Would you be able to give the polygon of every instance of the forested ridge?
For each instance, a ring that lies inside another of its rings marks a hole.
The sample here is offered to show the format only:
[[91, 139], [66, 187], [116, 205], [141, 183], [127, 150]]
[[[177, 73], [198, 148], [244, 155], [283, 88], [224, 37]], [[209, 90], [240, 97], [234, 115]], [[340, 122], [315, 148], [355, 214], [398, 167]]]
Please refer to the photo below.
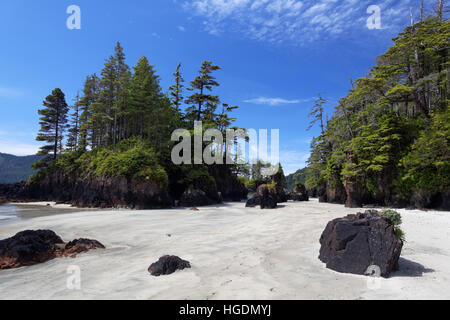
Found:
[[369, 204], [416, 207], [421, 208], [448, 208], [450, 199], [450, 158], [449, 61], [448, 56], [450, 33], [450, 22], [442, 18], [442, 14], [437, 16], [430, 16], [406, 28], [393, 40], [394, 44], [382, 55], [378, 57], [376, 64], [365, 77], [352, 81], [350, 92], [340, 100], [331, 119], [326, 121], [323, 113], [324, 98], [319, 97], [312, 111], [313, 124], [319, 121], [323, 124], [321, 134], [312, 142], [306, 186], [323, 201], [344, 203], [348, 206], [358, 206]]

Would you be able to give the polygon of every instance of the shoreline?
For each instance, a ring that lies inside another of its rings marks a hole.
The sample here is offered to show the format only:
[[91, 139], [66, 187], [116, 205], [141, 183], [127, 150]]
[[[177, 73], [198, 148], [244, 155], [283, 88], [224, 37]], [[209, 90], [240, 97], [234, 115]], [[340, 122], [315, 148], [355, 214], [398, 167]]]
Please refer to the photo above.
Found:
[[[0, 291], [0, 299], [201, 299], [254, 299], [258, 300], [271, 299], [450, 299], [450, 273], [450, 245], [448, 241], [450, 226], [450, 212], [429, 212], [401, 209], [406, 240], [400, 262], [400, 270], [387, 279], [380, 279], [381, 287], [375, 290], [368, 287], [368, 277], [338, 273], [325, 268], [318, 258], [320, 236], [328, 221], [362, 210], [312, 200], [308, 202], [289, 202], [274, 210], [261, 210], [257, 208], [245, 208], [245, 203], [228, 203], [199, 208], [199, 212], [181, 208], [158, 210], [113, 210], [85, 211], [40, 217], [16, 222], [0, 227], [0, 238], [6, 238], [26, 229], [51, 229], [66, 240], [84, 237], [98, 240], [105, 245], [106, 250], [95, 250], [72, 259], [56, 259], [42, 264], [17, 269], [0, 271], [0, 282], [4, 289]], [[146, 272], [149, 265], [167, 254], [176, 255], [191, 262], [192, 267], [168, 276], [152, 277]], [[81, 269], [82, 290], [69, 290], [66, 286], [68, 268], [75, 265]], [[34, 292], [36, 287], [40, 287], [39, 296]]]

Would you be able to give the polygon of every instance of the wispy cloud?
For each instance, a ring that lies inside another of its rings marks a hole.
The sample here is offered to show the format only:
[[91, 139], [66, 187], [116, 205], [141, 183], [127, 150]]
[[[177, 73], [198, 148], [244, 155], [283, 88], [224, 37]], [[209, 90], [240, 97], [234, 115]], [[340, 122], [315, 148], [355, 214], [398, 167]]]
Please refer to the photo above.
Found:
[[[366, 22], [370, 15], [367, 14], [367, 8], [374, 4], [373, 0], [263, 0], [195, 0], [193, 1], [185, 1], [183, 6], [195, 15], [202, 17], [205, 30], [211, 34], [217, 35], [227, 32], [235, 32], [243, 35], [248, 38], [273, 43], [289, 42], [297, 44], [303, 44], [351, 33], [359, 34], [363, 30], [367, 30]], [[409, 5], [418, 6], [415, 0], [384, 0], [380, 5], [384, 30], [392, 28], [392, 32], [399, 32], [398, 28], [404, 24], [409, 17]], [[424, 0], [429, 4], [435, 0]]]
[[186, 30], [187, 29], [183, 26], [178, 26], [178, 28], [181, 32], [185, 32]]
[[0, 98], [8, 98], [8, 99], [12, 98], [16, 98], [20, 97], [24, 95], [24, 92], [20, 90], [14, 88], [2, 87], [0, 85]]
[[280, 160], [283, 170], [285, 174], [289, 174], [293, 173], [302, 168], [306, 167], [307, 163], [306, 163], [310, 156], [310, 152], [305, 151], [291, 150], [280, 150]]
[[249, 103], [263, 105], [277, 106], [285, 104], [296, 104], [310, 101], [310, 99], [297, 99], [291, 100], [280, 98], [279, 98], [258, 97], [258, 98], [244, 100], [244, 102]]

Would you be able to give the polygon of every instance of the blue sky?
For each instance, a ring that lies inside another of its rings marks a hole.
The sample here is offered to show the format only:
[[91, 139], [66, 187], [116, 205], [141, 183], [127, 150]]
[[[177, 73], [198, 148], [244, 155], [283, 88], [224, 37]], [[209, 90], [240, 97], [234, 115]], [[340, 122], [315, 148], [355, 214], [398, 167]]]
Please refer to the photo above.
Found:
[[[360, 0], [303, 0], [151, 0], [108, 1], [62, 0], [3, 0], [0, 5], [0, 36], [2, 40], [0, 84], [0, 152], [24, 155], [36, 152], [40, 144], [34, 140], [39, 129], [37, 112], [46, 96], [57, 86], [64, 91], [70, 104], [88, 75], [101, 70], [105, 59], [112, 54], [116, 42], [120, 41], [125, 50], [128, 64], [133, 67], [141, 55], [147, 56], [160, 75], [162, 88], [166, 89], [171, 85], [173, 72], [178, 62], [182, 62], [185, 81], [192, 80], [203, 60], [210, 60], [224, 68], [215, 75], [222, 86], [216, 91], [223, 101], [241, 107], [235, 114], [241, 127], [259, 129], [280, 129], [280, 158], [286, 172], [292, 172], [305, 166], [309, 151], [309, 142], [318, 132], [317, 128], [307, 132], [309, 110], [317, 93], [322, 92], [330, 101], [326, 112], [331, 116], [336, 101], [347, 93], [350, 86], [349, 77], [356, 79], [365, 75], [375, 62], [375, 58], [391, 45], [391, 38], [409, 23], [409, 6], [414, 5], [414, 14], [417, 18], [419, 1], [395, 0], [366, 1]], [[78, 5], [81, 10], [81, 30], [69, 30], [66, 26], [67, 15], [66, 10], [69, 5]], [[381, 10], [381, 29], [368, 29], [366, 23], [369, 16], [366, 9], [371, 5], [378, 5]]]

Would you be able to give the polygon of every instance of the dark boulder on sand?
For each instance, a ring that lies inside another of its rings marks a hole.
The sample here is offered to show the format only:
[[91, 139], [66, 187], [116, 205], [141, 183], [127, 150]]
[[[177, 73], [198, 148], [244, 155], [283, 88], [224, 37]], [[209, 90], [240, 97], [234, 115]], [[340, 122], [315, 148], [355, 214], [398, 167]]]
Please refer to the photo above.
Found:
[[66, 244], [56, 233], [50, 230], [28, 230], [16, 234], [15, 236], [0, 241], [0, 270], [5, 269], [9, 269], [32, 265], [45, 262], [52, 259], [69, 255], [74, 258], [78, 253], [90, 251], [92, 249], [101, 248], [105, 248], [101, 243], [95, 240], [83, 239], [74, 240]]
[[60, 254], [61, 250], [64, 246], [64, 243], [62, 239], [52, 231], [48, 230], [42, 230], [32, 231], [28, 230], [16, 234], [15, 236], [0, 241], [0, 270], [33, 265], [38, 263], [42, 263], [55, 258]]
[[178, 270], [182, 270], [186, 268], [192, 268], [189, 262], [181, 259], [180, 257], [174, 256], [167, 256], [162, 257], [156, 262], [150, 265], [148, 269], [149, 273], [154, 276], [167, 275], [171, 274]]
[[76, 239], [66, 244], [65, 247], [64, 252], [64, 256], [71, 256], [72, 258], [76, 257], [77, 254], [91, 250], [96, 249], [105, 249], [104, 245], [100, 243], [100, 242], [96, 240], [87, 239], [79, 238], [81, 239]]
[[403, 241], [397, 237], [394, 231], [394, 226], [388, 218], [380, 216], [376, 210], [369, 210], [364, 213], [353, 214], [343, 218], [336, 219], [329, 222], [320, 239], [321, 246], [319, 259], [326, 264], [327, 268], [334, 270], [338, 272], [364, 275], [369, 267], [376, 266], [380, 268], [381, 272], [381, 276], [386, 277], [393, 271], [398, 270], [398, 262], [403, 245]]

